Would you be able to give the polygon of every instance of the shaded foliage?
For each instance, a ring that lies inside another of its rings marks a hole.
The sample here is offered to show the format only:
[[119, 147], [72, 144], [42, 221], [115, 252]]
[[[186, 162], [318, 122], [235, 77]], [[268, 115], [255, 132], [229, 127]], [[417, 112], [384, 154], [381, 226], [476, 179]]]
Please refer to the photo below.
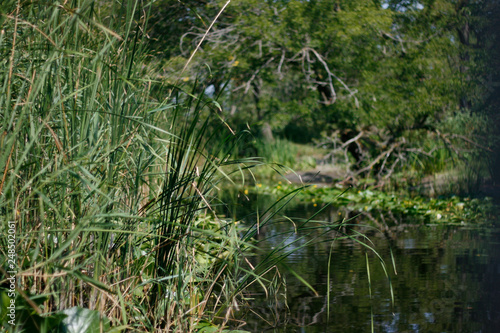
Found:
[[[183, 78], [187, 85], [196, 77], [204, 78], [210, 94], [220, 94], [227, 118], [238, 127], [249, 124], [256, 135], [269, 126], [275, 134], [300, 142], [327, 141], [334, 139], [350, 143], [345, 147], [354, 160], [354, 174], [388, 176], [393, 170], [407, 166], [415, 153], [422, 159], [435, 159], [435, 152], [443, 149], [449, 152], [448, 159], [464, 163], [481, 175], [497, 141], [492, 135], [493, 128], [486, 125], [496, 111], [484, 108], [484, 102], [493, 97], [488, 81], [493, 73], [488, 70], [495, 48], [493, 29], [497, 5], [487, 2], [452, 1], [446, 0], [406, 1], [236, 1], [231, 2], [215, 26], [207, 35], [190, 73]], [[208, 23], [225, 1], [188, 1], [174, 6], [184, 6], [184, 12], [178, 11], [179, 28], [189, 28], [181, 37], [161, 39], [161, 34], [171, 28], [156, 26], [151, 32], [159, 38], [152, 45], [171, 50], [163, 60], [168, 65], [187, 57], [204, 35]], [[161, 18], [163, 9], [173, 5], [174, 1], [159, 1], [157, 19]], [[370, 134], [353, 141], [361, 131]], [[478, 165], [472, 165], [478, 158], [484, 160]], [[389, 152], [391, 156], [380, 158]]]

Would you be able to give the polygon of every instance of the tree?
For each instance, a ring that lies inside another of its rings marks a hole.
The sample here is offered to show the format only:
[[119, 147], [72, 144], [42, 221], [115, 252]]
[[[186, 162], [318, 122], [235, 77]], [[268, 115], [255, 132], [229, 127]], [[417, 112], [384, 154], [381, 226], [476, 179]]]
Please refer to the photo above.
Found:
[[466, 14], [479, 5], [467, 1], [433, 0], [345, 1], [341, 0], [281, 1], [234, 0], [205, 37], [206, 25], [225, 1], [189, 1], [190, 9], [177, 19], [183, 28], [188, 21], [190, 29], [178, 38], [178, 45], [166, 45], [172, 50], [170, 60], [179, 57], [187, 58], [194, 46], [206, 37], [187, 78], [203, 77], [215, 95], [221, 93], [227, 116], [233, 123], [271, 129], [275, 133], [294, 140], [310, 141], [322, 137], [340, 141], [339, 145], [349, 152], [356, 164], [352, 175], [375, 174], [388, 178], [397, 163], [402, 164], [413, 156], [432, 156], [438, 149], [445, 149], [465, 161], [471, 158], [471, 147], [480, 148], [472, 128], [458, 126], [453, 117], [466, 117], [483, 89], [470, 76], [477, 65], [472, 57], [475, 34], [471, 29], [476, 23], [469, 19], [477, 16]]

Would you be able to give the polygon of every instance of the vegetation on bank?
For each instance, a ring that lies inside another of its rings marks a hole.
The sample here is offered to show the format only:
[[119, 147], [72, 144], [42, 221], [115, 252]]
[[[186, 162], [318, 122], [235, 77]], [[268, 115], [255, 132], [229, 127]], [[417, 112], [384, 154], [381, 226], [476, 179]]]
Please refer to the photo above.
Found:
[[[0, 187], [1, 245], [1, 302], [0, 315], [2, 330], [13, 332], [171, 331], [188, 332], [198, 329], [201, 318], [226, 324], [244, 286], [261, 278], [243, 260], [241, 254], [246, 242], [231, 230], [231, 224], [210, 217], [211, 192], [221, 178], [229, 175], [220, 171], [221, 165], [240, 165], [226, 157], [220, 147], [237, 138], [220, 120], [218, 127], [208, 119], [219, 117], [219, 105], [210, 99], [197, 98], [153, 78], [144, 65], [147, 56], [145, 39], [151, 7], [139, 1], [105, 2], [84, 0], [72, 2], [43, 2], [7, 1], [1, 5], [0, 65], [0, 160], [1, 178]], [[9, 294], [8, 272], [15, 272], [15, 289]], [[7, 307], [14, 301], [15, 319]]]
[[384, 182], [400, 172], [409, 169], [425, 175], [460, 167], [484, 181], [499, 183], [500, 130], [499, 105], [500, 73], [498, 63], [498, 4], [486, 1], [452, 1], [448, 0], [390, 1], [343, 0], [291, 1], [233, 0], [210, 31], [205, 34], [207, 25], [226, 1], [222, 0], [206, 1], [189, 0], [181, 2], [163, 0], [156, 2], [150, 44], [158, 53], [152, 63], [161, 63], [163, 70], [159, 77], [174, 81], [180, 68], [203, 39], [203, 46], [193, 59], [193, 64], [183, 75], [182, 85], [190, 88], [200, 77], [206, 85], [197, 87], [199, 92], [218, 97], [228, 122], [238, 129], [249, 130], [257, 139], [257, 145], [241, 149], [240, 153], [267, 153], [258, 142], [270, 147], [277, 138], [328, 149], [321, 162], [336, 164], [347, 162], [351, 176], [355, 181], [368, 177]]
[[308, 205], [312, 210], [318, 210], [326, 205], [330, 205], [339, 210], [339, 219], [356, 216], [366, 217], [364, 221], [373, 224], [383, 230], [389, 226], [410, 223], [441, 223], [465, 225], [473, 225], [490, 224], [494, 222], [496, 212], [494, 204], [491, 198], [475, 198], [454, 196], [448, 197], [441, 196], [436, 198], [417, 196], [410, 196], [406, 193], [387, 192], [372, 188], [358, 190], [352, 187], [337, 186], [327, 187], [315, 185], [302, 186], [294, 184], [289, 184], [285, 181], [276, 181], [272, 185], [259, 183], [240, 189], [240, 192], [255, 199], [255, 196], [278, 197], [295, 190], [299, 190], [295, 198], [294, 204]]

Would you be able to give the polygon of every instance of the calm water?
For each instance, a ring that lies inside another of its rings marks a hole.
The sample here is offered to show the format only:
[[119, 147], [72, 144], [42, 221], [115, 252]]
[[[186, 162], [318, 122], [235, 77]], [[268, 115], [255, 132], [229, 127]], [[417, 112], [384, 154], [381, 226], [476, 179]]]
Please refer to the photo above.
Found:
[[[244, 307], [240, 313], [248, 324], [242, 328], [252, 332], [370, 332], [373, 324], [374, 332], [500, 332], [500, 229], [494, 224], [488, 227], [476, 228], [471, 226], [415, 225], [403, 219], [395, 219], [383, 233], [361, 225], [368, 224], [367, 218], [359, 217], [353, 229], [367, 234], [385, 262], [390, 283], [377, 257], [358, 243], [351, 240], [332, 240], [339, 235], [333, 231], [321, 236], [319, 231], [312, 233], [322, 241], [307, 244], [308, 237], [301, 239], [302, 234], [285, 234], [294, 228], [290, 222], [276, 222], [263, 229], [259, 246], [264, 249], [272, 249], [285, 242], [298, 249], [284, 261], [313, 286], [317, 295], [291, 274], [282, 269], [287, 283], [286, 291], [281, 285], [278, 298], [267, 298], [261, 288], [256, 287], [252, 292], [248, 307]], [[312, 207], [298, 206], [284, 213], [288, 216], [301, 218], [310, 215]], [[315, 219], [332, 223], [338, 220], [338, 213], [333, 208]], [[245, 216], [253, 208], [247, 210], [240, 207], [236, 213]], [[371, 298], [368, 279], [367, 256], [371, 280]], [[328, 275], [328, 259], [331, 252], [330, 273]], [[394, 302], [392, 302], [390, 282], [394, 293]], [[257, 255], [253, 260], [259, 261], [262, 255]]]

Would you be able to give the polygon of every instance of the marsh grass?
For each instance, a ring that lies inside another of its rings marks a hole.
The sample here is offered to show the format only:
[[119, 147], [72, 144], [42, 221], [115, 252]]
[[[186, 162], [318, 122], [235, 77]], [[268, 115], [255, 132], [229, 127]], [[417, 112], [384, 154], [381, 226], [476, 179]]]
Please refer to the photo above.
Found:
[[[2, 24], [0, 47], [2, 65], [0, 106], [2, 110], [0, 150], [2, 229], [8, 221], [16, 221], [18, 279], [19, 293], [26, 293], [17, 301], [31, 324], [17, 326], [18, 331], [34, 329], [48, 331], [61, 325], [62, 317], [57, 315], [58, 311], [76, 306], [95, 310], [111, 319], [115, 329], [128, 327], [144, 331], [174, 327], [180, 331], [193, 326], [184, 315], [188, 310], [169, 307], [159, 315], [160, 304], [151, 295], [165, 296], [167, 292], [183, 297], [182, 306], [193, 305], [196, 297], [193, 261], [187, 259], [193, 243], [185, 243], [193, 223], [203, 211], [201, 203], [219, 165], [203, 154], [208, 140], [204, 125], [199, 126], [199, 115], [205, 106], [188, 94], [168, 99], [153, 98], [152, 90], [167, 97], [174, 88], [148, 78], [142, 67], [145, 55], [143, 48], [149, 7], [141, 1], [109, 2], [102, 4], [95, 1], [83, 0], [70, 3], [46, 2], [11, 2], [9, 6], [2, 6]], [[160, 284], [172, 286], [153, 294], [151, 290]], [[2, 252], [7, 250], [6, 238], [2, 237]], [[174, 260], [182, 274], [174, 272]]]
[[[235, 136], [220, 121], [219, 136], [207, 126], [220, 119], [218, 104], [178, 91], [173, 85], [151, 79], [143, 66], [146, 54], [143, 49], [149, 6], [141, 1], [105, 2], [82, 0], [70, 3], [12, 1], [2, 6], [0, 43], [1, 79], [0, 149], [2, 234], [6, 236], [7, 220], [16, 222], [17, 303], [18, 307], [17, 324], [11, 331], [53, 331], [67, 324], [63, 310], [75, 307], [98, 311], [99, 316], [108, 317], [114, 330], [131, 329], [138, 331], [193, 331], [201, 318], [232, 302], [231, 276], [225, 273], [228, 264], [220, 264], [220, 259], [235, 261], [240, 240], [228, 222], [221, 221], [212, 214], [209, 202], [212, 190], [220, 178], [228, 177], [232, 167], [243, 168], [216, 147], [228, 147]], [[7, 263], [7, 238], [1, 237], [2, 267]], [[2, 289], [2, 325], [6, 325], [6, 289]], [[109, 323], [97, 318], [101, 329], [108, 330]], [[215, 302], [210, 300], [217, 287], [220, 293]], [[4, 287], [6, 274], [2, 271]]]

